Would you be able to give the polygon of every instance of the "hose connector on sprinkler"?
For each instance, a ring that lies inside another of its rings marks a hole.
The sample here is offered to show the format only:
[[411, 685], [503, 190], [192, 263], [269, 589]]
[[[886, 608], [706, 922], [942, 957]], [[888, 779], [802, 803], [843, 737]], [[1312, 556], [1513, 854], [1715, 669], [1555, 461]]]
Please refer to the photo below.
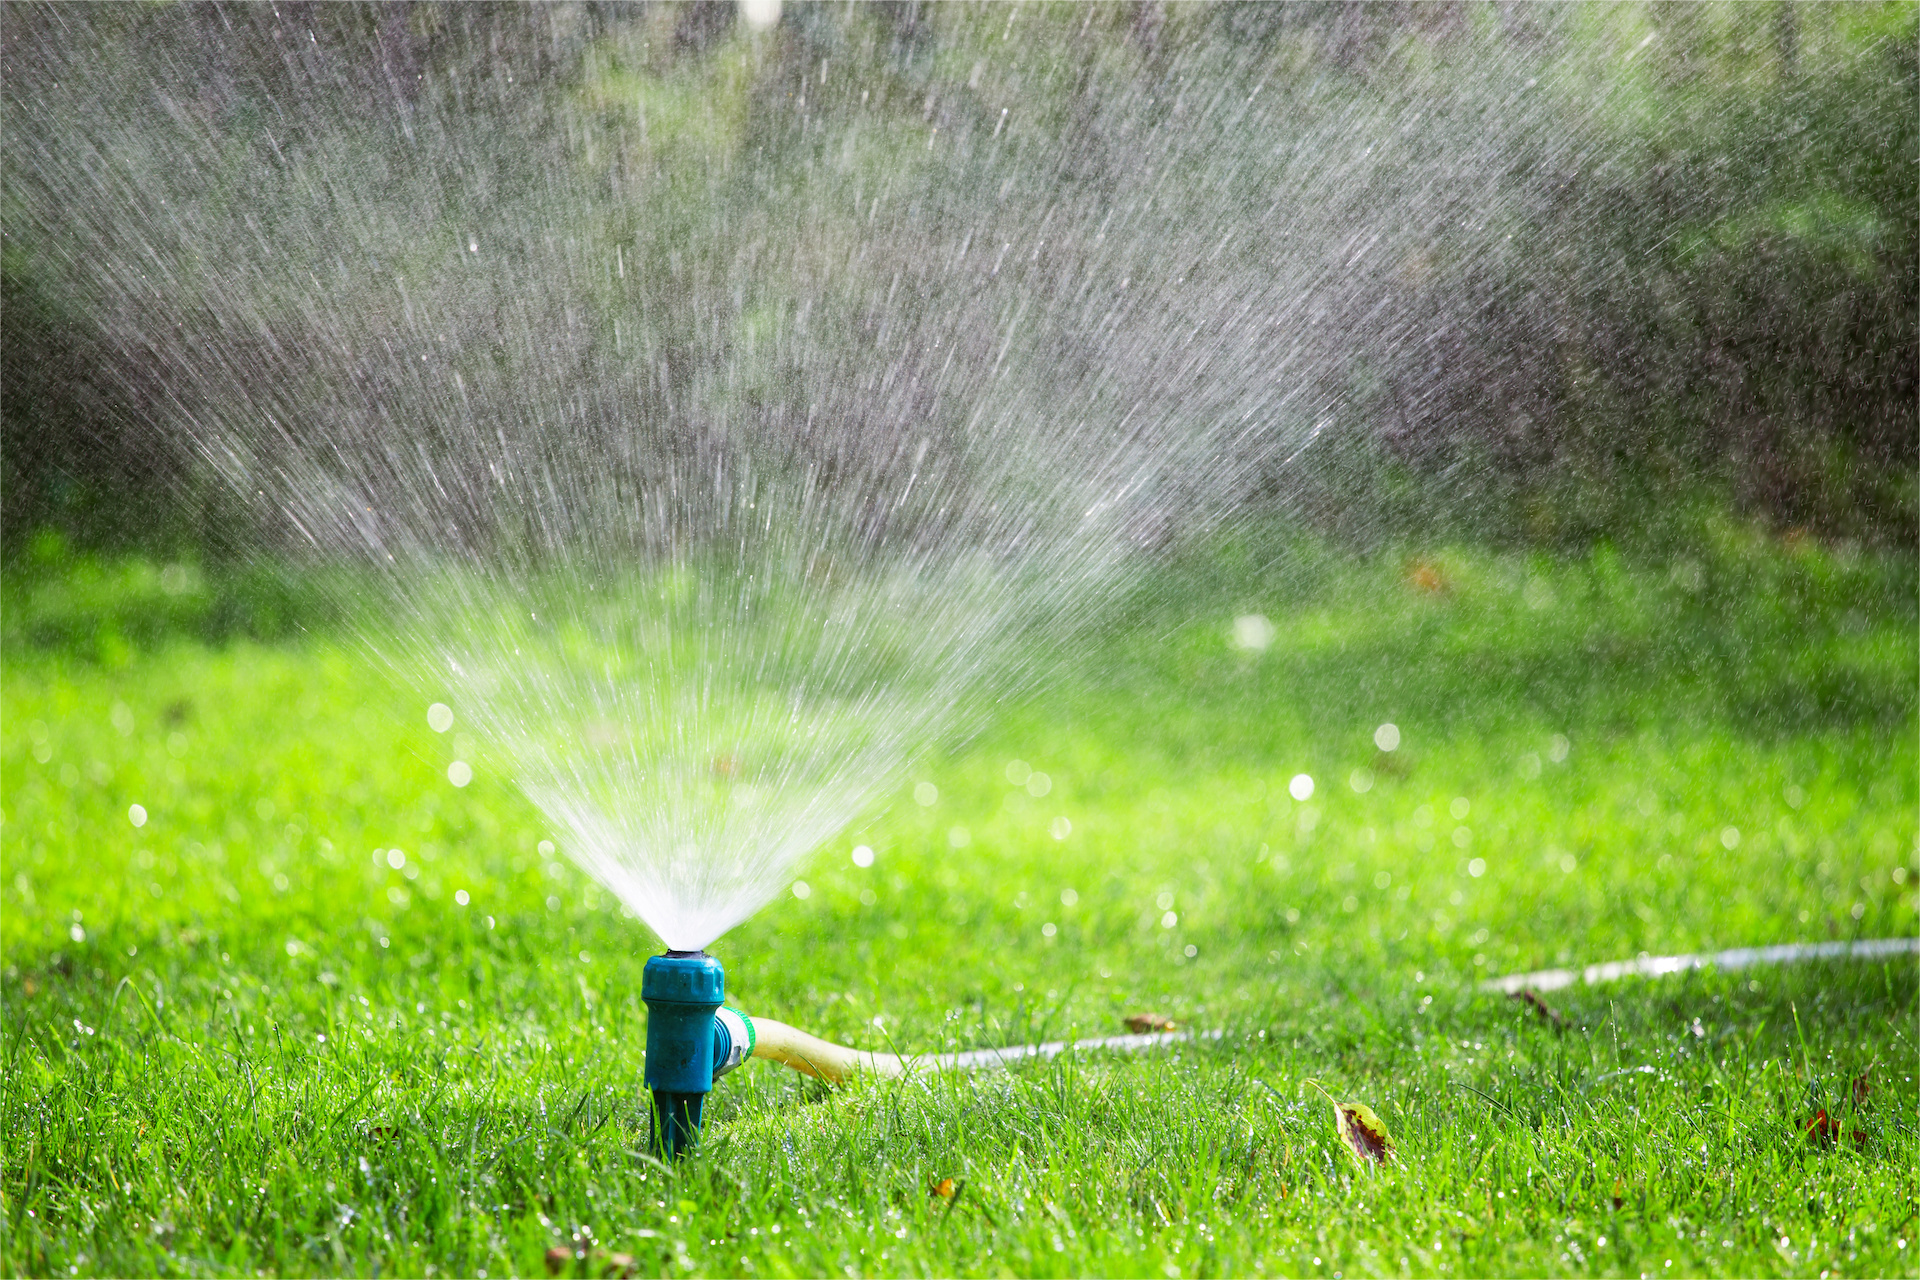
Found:
[[645, 1080], [653, 1100], [653, 1154], [671, 1161], [691, 1151], [698, 1140], [706, 1096], [717, 1079], [749, 1057], [754, 1047], [754, 1028], [744, 1015], [724, 1008], [724, 971], [718, 960], [702, 951], [671, 952], [650, 958], [644, 969], [641, 995], [648, 1009]]

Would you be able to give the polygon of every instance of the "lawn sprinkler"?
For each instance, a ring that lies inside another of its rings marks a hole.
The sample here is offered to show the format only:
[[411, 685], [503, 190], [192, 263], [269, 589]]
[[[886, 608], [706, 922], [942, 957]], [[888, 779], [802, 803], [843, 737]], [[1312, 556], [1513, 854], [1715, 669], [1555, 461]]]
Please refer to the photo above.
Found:
[[703, 951], [672, 951], [650, 958], [644, 969], [641, 994], [648, 1011], [645, 1082], [653, 1097], [653, 1153], [669, 1161], [688, 1153], [698, 1140], [705, 1098], [716, 1080], [753, 1053], [755, 1036], [751, 1021], [736, 1011], [724, 1008], [724, 971], [718, 960]]

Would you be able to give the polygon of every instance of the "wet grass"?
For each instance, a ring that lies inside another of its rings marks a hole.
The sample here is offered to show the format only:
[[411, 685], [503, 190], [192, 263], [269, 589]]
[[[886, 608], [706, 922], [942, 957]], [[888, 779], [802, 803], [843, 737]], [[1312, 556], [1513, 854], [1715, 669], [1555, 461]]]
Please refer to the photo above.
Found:
[[[788, 897], [719, 943], [735, 1004], [851, 1042], [913, 1051], [1112, 1032], [1143, 1010], [1224, 1035], [1133, 1059], [1086, 1055], [1003, 1075], [823, 1087], [761, 1062], [721, 1083], [705, 1156], [672, 1172], [647, 1159], [637, 981], [650, 941], [543, 841], [542, 820], [465, 744], [427, 730], [422, 699], [380, 683], [331, 639], [215, 647], [159, 629], [110, 650], [49, 647], [14, 607], [2, 695], [0, 1267], [27, 1274], [541, 1274], [560, 1245], [590, 1269], [621, 1253], [643, 1274], [1915, 1274], [1920, 1245], [1914, 963], [1820, 965], [1570, 989], [1547, 997], [1564, 1025], [1474, 985], [1489, 974], [1695, 948], [1916, 933], [1913, 564], [1805, 547], [1745, 547], [1665, 565], [1435, 554], [1360, 567], [1300, 550], [1231, 593], [1193, 582], [1073, 663], [1079, 671], [919, 771], [940, 793], [928, 807], [906, 795], [805, 869], [806, 897]], [[1400, 1160], [1372, 1170], [1345, 1153], [1310, 1079], [1373, 1107], [1394, 1131]], [[1279, 626], [1267, 652], [1234, 652], [1223, 639], [1233, 613], [1259, 610]], [[446, 783], [453, 755], [483, 762], [471, 787]], [[1807, 1134], [1822, 1109], [1839, 1135]]]

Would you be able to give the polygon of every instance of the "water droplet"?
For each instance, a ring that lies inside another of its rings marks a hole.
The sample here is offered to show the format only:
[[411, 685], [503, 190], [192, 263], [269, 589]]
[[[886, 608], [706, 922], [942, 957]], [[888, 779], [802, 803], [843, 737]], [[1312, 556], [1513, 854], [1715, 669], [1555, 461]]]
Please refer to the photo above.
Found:
[[1033, 772], [1032, 768], [1023, 760], [1013, 759], [1005, 767], [1005, 777], [1010, 784], [1016, 786], [1022, 786], [1026, 784]]
[[471, 900], [468, 891], [461, 889], [455, 892], [454, 899], [457, 905], [464, 907], [468, 905]]
[[1049, 938], [1055, 937], [1057, 933], [1057, 926], [1052, 922], [1047, 922], [1043, 924], [1041, 931], [1043, 936]]
[[810, 885], [803, 880], [796, 880], [790, 889], [795, 898], [804, 900], [810, 897], [812, 891]]
[[430, 705], [427, 714], [427, 720], [430, 727], [435, 733], [445, 733], [451, 728], [454, 722], [453, 710], [446, 704], [437, 702]]
[[1373, 739], [1378, 749], [1384, 752], [1394, 752], [1401, 744], [1401, 733], [1396, 725], [1390, 722], [1379, 725], [1374, 732]]
[[1053, 784], [1049, 775], [1041, 772], [1033, 772], [1026, 782], [1025, 787], [1029, 794], [1037, 798], [1043, 797], [1050, 793]]
[[1055, 818], [1049, 826], [1049, 831], [1055, 840], [1064, 840], [1071, 834], [1072, 826], [1070, 819], [1063, 815]]
[[1172, 929], [1178, 924], [1178, 915], [1174, 911], [1168, 910], [1162, 916], [1160, 922], [1161, 927], [1168, 930]]
[[1350, 774], [1349, 785], [1354, 792], [1363, 794], [1371, 790], [1375, 781], [1374, 775], [1370, 770], [1363, 768], [1357, 768]]
[[1061, 891], [1060, 896], [1060, 901], [1063, 906], [1072, 907], [1076, 905], [1079, 900], [1079, 895], [1074, 889], [1068, 888]]
[[131, 824], [137, 828], [142, 827], [146, 824], [148, 817], [147, 810], [141, 805], [137, 803], [131, 805], [128, 811], [128, 816]]
[[871, 847], [864, 845], [859, 845], [852, 850], [851, 857], [852, 862], [855, 866], [863, 868], [872, 867], [876, 855]]
[[1464, 820], [1469, 814], [1471, 810], [1471, 803], [1466, 797], [1455, 797], [1449, 805], [1449, 813], [1457, 821]]
[[1737, 827], [1729, 825], [1723, 828], [1719, 836], [1720, 841], [1724, 848], [1730, 851], [1738, 847], [1741, 840], [1741, 833]]
[[455, 760], [449, 766], [447, 770], [447, 776], [450, 783], [456, 787], [462, 788], [468, 785], [473, 779], [473, 770], [465, 761]]
[[967, 848], [971, 842], [970, 832], [966, 827], [956, 826], [949, 829], [947, 837], [949, 847], [956, 850]]
[[388, 849], [385, 856], [388, 864], [393, 869], [402, 869], [406, 864], [406, 855], [400, 848]]
[[934, 783], [924, 781], [916, 784], [913, 790], [913, 796], [916, 802], [923, 807], [930, 807], [938, 801], [940, 791]]
[[1471, 877], [1478, 878], [1484, 875], [1487, 865], [1484, 859], [1474, 858], [1468, 864], [1467, 870]]
[[1315, 784], [1313, 778], [1309, 774], [1302, 773], [1293, 776], [1288, 785], [1289, 794], [1297, 801], [1305, 801], [1311, 798], [1314, 793]]

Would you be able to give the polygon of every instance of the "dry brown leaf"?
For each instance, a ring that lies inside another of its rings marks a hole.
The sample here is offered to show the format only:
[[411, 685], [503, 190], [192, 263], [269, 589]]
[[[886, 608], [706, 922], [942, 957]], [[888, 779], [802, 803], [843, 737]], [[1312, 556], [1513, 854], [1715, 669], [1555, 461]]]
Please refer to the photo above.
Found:
[[941, 1198], [952, 1199], [955, 1193], [955, 1183], [953, 1178], [944, 1178], [931, 1185], [929, 1191], [930, 1195]]
[[1561, 1014], [1553, 1008], [1531, 987], [1510, 994], [1510, 998], [1522, 1002], [1534, 1010], [1537, 1015], [1551, 1024], [1557, 1032], [1565, 1029], [1565, 1023]]
[[577, 1274], [623, 1280], [636, 1276], [639, 1270], [636, 1260], [630, 1255], [623, 1253], [610, 1253], [600, 1249], [578, 1250], [564, 1246], [553, 1246], [546, 1251], [545, 1262], [549, 1274], [558, 1275], [574, 1270]]
[[[1830, 1115], [1823, 1107], [1803, 1126], [1808, 1140], [1821, 1145], [1834, 1145], [1843, 1132], [1843, 1127], [1838, 1119]], [[1855, 1129], [1849, 1136], [1856, 1148], [1864, 1148], [1869, 1140], [1866, 1131]]]
[[1177, 1029], [1177, 1023], [1161, 1015], [1149, 1012], [1144, 1012], [1126, 1016], [1125, 1025], [1135, 1034], [1170, 1032]]
[[1306, 1081], [1309, 1085], [1323, 1094], [1334, 1108], [1337, 1135], [1363, 1164], [1385, 1164], [1396, 1160], [1396, 1149], [1385, 1124], [1372, 1109], [1360, 1102], [1340, 1103], [1315, 1081]]

